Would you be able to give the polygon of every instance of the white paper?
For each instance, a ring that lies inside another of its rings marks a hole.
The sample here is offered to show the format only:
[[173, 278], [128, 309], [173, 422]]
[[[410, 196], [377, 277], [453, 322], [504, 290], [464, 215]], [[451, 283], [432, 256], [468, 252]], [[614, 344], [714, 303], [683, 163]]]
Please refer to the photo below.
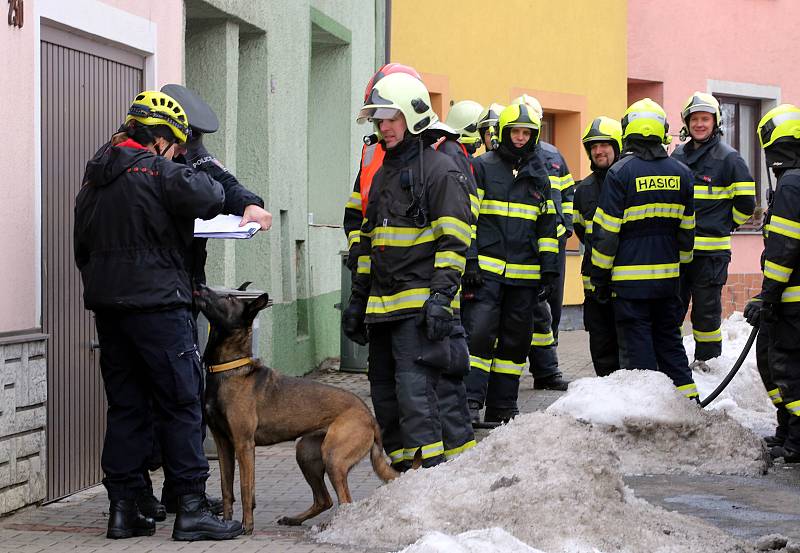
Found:
[[195, 219], [194, 236], [200, 238], [212, 238], [249, 239], [261, 228], [258, 222], [250, 222], [245, 225], [240, 227], [242, 217], [235, 215], [220, 215], [210, 220]]

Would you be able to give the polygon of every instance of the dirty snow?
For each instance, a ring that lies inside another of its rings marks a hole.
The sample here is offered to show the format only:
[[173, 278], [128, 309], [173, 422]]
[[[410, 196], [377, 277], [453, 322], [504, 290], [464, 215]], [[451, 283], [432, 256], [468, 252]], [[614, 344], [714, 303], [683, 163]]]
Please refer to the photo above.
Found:
[[[745, 361], [734, 378], [722, 394], [708, 406], [707, 410], [717, 410], [726, 412], [734, 419], [760, 436], [774, 435], [776, 423], [775, 408], [767, 395], [758, 373], [756, 361], [756, 347], [754, 343]], [[735, 312], [722, 323], [723, 345], [723, 352], [721, 356], [706, 362], [712, 371], [706, 373], [695, 371], [693, 376], [702, 397], [709, 395], [723, 379], [737, 359], [747, 340], [752, 328], [744, 319], [740, 312]], [[694, 342], [690, 334], [684, 338], [684, 345], [690, 362], [694, 357]]]
[[[664, 375], [651, 371], [623, 371], [605, 378], [578, 379], [548, 411], [523, 415], [495, 430], [471, 450], [436, 468], [410, 472], [377, 490], [370, 498], [340, 507], [324, 530], [315, 529], [315, 539], [326, 542], [413, 553], [470, 553], [474, 551], [539, 551], [549, 553], [722, 553], [748, 551], [741, 542], [701, 520], [664, 510], [636, 497], [623, 481], [621, 475], [664, 472], [759, 474], [765, 467], [763, 443], [751, 428], [763, 434], [771, 432], [766, 419], [775, 417], [759, 379], [753, 351], [728, 390], [713, 404], [716, 409], [702, 410], [684, 398]], [[702, 396], [709, 394], [734, 362], [750, 331], [739, 315], [723, 324], [725, 354], [710, 364], [713, 372], [695, 376]]]
[[496, 527], [488, 529], [471, 531], [452, 536], [438, 532], [432, 532], [398, 553], [545, 553], [540, 550], [532, 548], [517, 539], [501, 528]]

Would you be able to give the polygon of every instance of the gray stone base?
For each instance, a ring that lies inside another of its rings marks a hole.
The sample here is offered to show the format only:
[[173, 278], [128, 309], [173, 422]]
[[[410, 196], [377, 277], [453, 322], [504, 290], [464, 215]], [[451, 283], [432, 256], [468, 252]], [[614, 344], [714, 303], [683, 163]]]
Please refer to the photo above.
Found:
[[46, 494], [46, 439], [45, 430], [46, 420], [47, 374], [45, 354], [46, 350], [46, 336], [40, 333], [0, 337], [0, 515], [43, 500]]

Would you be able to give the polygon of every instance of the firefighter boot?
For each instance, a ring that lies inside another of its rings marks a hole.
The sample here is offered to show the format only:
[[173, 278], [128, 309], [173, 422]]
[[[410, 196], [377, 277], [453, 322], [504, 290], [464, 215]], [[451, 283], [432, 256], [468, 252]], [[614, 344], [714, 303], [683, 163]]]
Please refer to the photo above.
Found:
[[138, 509], [136, 501], [132, 499], [119, 499], [110, 501], [109, 518], [107, 532], [107, 538], [114, 539], [124, 539], [132, 537], [145, 536], [152, 536], [155, 532], [155, 521], [151, 518], [144, 517]]
[[533, 386], [534, 390], [549, 390], [566, 391], [570, 382], [571, 381], [565, 379], [561, 373], [556, 373], [556, 374], [543, 378], [535, 378]]
[[520, 413], [517, 407], [505, 408], [495, 408], [487, 406], [484, 418], [484, 423], [507, 423], [517, 415]]
[[775, 446], [783, 446], [788, 432], [788, 426], [790, 414], [785, 409], [783, 405], [779, 405], [777, 411], [777, 420], [778, 424], [774, 435], [765, 437], [764, 440], [768, 448], [771, 448]]
[[240, 521], [223, 521], [212, 513], [209, 507], [208, 502], [204, 493], [180, 495], [178, 508], [172, 534], [173, 539], [177, 541], [220, 540], [232, 539], [242, 534], [244, 530]]

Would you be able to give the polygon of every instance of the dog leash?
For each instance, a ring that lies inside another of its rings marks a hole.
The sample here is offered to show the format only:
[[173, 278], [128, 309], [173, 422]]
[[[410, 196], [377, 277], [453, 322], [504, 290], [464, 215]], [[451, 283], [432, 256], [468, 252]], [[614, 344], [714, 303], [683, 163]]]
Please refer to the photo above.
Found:
[[225, 363], [214, 365], [208, 365], [208, 371], [212, 373], [222, 372], [230, 370], [244, 366], [252, 363], [252, 358], [248, 357], [238, 359]]

